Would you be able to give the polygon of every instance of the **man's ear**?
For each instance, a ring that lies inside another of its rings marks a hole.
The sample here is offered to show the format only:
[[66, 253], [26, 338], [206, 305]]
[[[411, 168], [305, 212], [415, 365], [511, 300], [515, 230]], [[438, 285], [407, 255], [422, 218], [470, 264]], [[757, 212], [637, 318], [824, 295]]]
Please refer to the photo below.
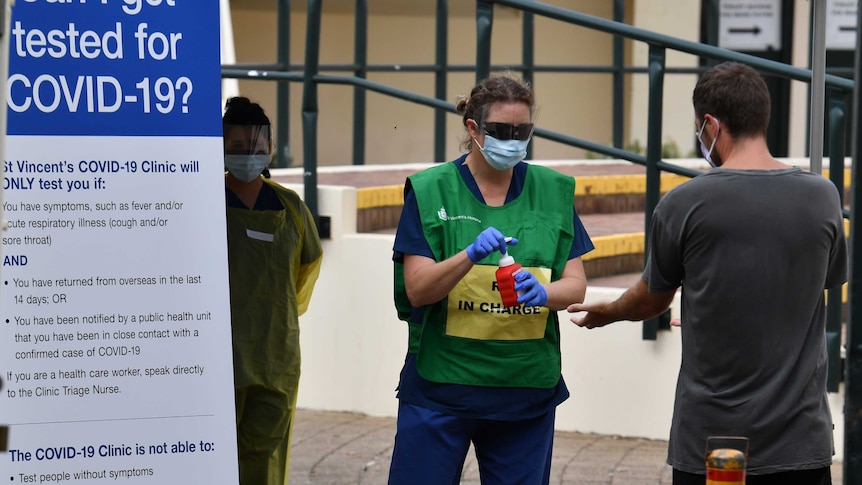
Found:
[[712, 139], [717, 135], [718, 130], [720, 130], [720, 125], [717, 119], [712, 115], [707, 113], [703, 115], [707, 125], [707, 129], [709, 129], [709, 134]]

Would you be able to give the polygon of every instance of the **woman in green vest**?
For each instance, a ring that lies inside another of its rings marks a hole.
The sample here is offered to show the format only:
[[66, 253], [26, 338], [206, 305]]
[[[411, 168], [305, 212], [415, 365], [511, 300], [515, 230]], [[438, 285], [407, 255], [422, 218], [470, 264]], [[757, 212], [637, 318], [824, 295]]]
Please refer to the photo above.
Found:
[[[481, 82], [456, 104], [467, 133], [464, 156], [410, 176], [405, 185], [405, 203], [394, 244], [395, 300], [400, 318], [409, 324], [409, 346], [398, 389], [398, 424], [389, 479], [390, 485], [458, 485], [468, 447], [473, 443], [483, 484], [548, 484], [556, 407], [569, 396], [561, 371], [558, 311], [584, 299], [586, 280], [581, 256], [594, 248], [574, 209], [574, 179], [542, 166], [523, 163], [532, 133], [535, 102], [531, 88], [512, 76], [494, 76]], [[524, 269], [517, 274], [518, 306], [504, 307], [494, 278], [500, 256], [507, 251]]]

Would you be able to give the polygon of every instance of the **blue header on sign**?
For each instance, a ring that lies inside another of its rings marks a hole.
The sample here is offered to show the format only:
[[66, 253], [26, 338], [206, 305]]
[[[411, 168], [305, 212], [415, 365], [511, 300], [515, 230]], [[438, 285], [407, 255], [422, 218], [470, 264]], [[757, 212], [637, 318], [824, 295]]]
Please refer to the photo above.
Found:
[[214, 0], [23, 0], [18, 0], [13, 10], [10, 33], [9, 76], [7, 87], [8, 117], [8, 135], [165, 136], [221, 136], [221, 82], [219, 36], [219, 4]]

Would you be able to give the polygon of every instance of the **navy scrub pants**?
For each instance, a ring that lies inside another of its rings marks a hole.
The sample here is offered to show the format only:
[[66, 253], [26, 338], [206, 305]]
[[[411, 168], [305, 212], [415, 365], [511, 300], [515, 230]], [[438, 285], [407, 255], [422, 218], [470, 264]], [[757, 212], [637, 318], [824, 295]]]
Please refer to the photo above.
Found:
[[554, 431], [555, 410], [538, 417], [517, 421], [505, 421], [457, 417], [406, 403], [400, 401], [399, 406], [394, 450], [390, 468], [389, 485], [459, 485], [462, 469], [471, 441], [474, 446], [482, 485], [545, 485], [549, 483]]

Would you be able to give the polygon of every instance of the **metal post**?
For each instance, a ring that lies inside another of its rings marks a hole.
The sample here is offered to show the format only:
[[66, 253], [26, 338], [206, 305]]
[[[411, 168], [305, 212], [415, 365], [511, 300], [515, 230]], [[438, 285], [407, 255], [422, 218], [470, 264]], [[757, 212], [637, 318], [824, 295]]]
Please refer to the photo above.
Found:
[[[844, 199], [844, 164], [845, 100], [843, 95], [831, 90], [828, 97], [829, 109], [829, 155], [830, 179], [836, 186], [838, 190], [842, 207]], [[841, 361], [840, 351], [841, 345], [842, 309], [842, 288], [827, 290], [826, 340], [828, 356], [827, 386], [829, 392], [839, 392]]]
[[476, 81], [477, 83], [489, 77], [490, 73], [490, 52], [493, 17], [493, 4], [486, 0], [478, 0], [476, 9], [477, 21], [477, 50], [476, 73]]
[[[617, 148], [622, 148], [624, 143], [624, 77], [623, 73], [624, 61], [624, 40], [622, 36], [616, 35], [613, 38], [613, 101], [612, 111], [613, 123], [613, 146]], [[624, 0], [614, 0], [614, 4], [613, 17], [615, 22], [624, 22]]]
[[[0, 34], [0, 79], [4, 88], [8, 79], [10, 43], [10, 36], [9, 36], [12, 13], [12, 8], [15, 4], [15, 0], [0, 0]], [[0, 100], [0, 159], [5, 160], [6, 146], [7, 120], [7, 99], [5, 95]], [[3, 213], [2, 208], [3, 191], [0, 188], [0, 216]], [[5, 174], [5, 164], [0, 164], [0, 173]], [[5, 218], [0, 217], [3, 222], [0, 230], [5, 230], [6, 226], [5, 222]], [[0, 380], [0, 387], [2, 387], [2, 380]]]
[[[357, 67], [353, 74], [358, 78], [365, 79], [367, 74], [368, 9], [366, 0], [356, 0], [355, 15], [355, 24], [354, 61]], [[366, 91], [363, 87], [356, 86], [354, 90], [353, 137], [353, 165], [365, 165], [365, 147]]]
[[[651, 218], [660, 197], [660, 182], [661, 172], [657, 164], [661, 160], [663, 93], [663, 85], [665, 70], [666, 53], [665, 48], [657, 45], [650, 45], [649, 49], [648, 72], [649, 85], [648, 114], [648, 121], [646, 141], [646, 182], [645, 205], [645, 255], [649, 250], [649, 238]], [[659, 326], [659, 318], [653, 318], [643, 322], [643, 340], [656, 340]]]
[[823, 136], [825, 93], [825, 35], [826, 13], [827, 9], [826, 0], [816, 0], [812, 2], [812, 26], [813, 32], [811, 50], [812, 73], [810, 102], [811, 106], [810, 133], [810, 171], [818, 174], [822, 172]]
[[[523, 75], [523, 80], [533, 87], [535, 75], [535, 41], [534, 14], [527, 12], [522, 12], [523, 16], [522, 29], [522, 56], [524, 68]], [[533, 159], [533, 143], [531, 142], [528, 147], [526, 159]]]
[[[282, 167], [290, 166], [289, 135], [290, 118], [289, 106], [290, 98], [289, 81], [276, 81], [277, 89], [276, 98], [277, 102], [276, 117], [276, 139], [278, 143], [276, 147], [276, 167]], [[290, 0], [279, 0], [277, 13], [278, 17], [278, 39], [277, 54], [280, 70], [287, 72], [290, 64]]]
[[[718, 19], [720, 18], [720, 14], [718, 2], [720, 0], [709, 0], [706, 6], [707, 10], [705, 18], [706, 18], [706, 36], [707, 44], [713, 46], [718, 46]], [[707, 58], [706, 65], [711, 66], [716, 65], [717, 61], [711, 58]]]
[[[845, 440], [844, 445], [843, 480], [848, 484], [862, 483], [862, 286], [862, 260], [857, 257], [862, 254], [862, 235], [860, 235], [860, 219], [856, 215], [862, 201], [862, 173], [859, 169], [862, 146], [859, 142], [862, 138], [862, 93], [859, 80], [862, 80], [862, 35], [858, 35], [857, 29], [855, 57], [853, 76], [857, 81], [854, 86], [853, 103], [852, 138], [855, 142], [852, 149], [851, 210], [849, 249], [850, 258], [848, 311], [845, 378], [844, 431]], [[857, 9], [857, 25], [862, 25], [862, 9]]]
[[[0, 78], [5, 86], [8, 75], [9, 53], [9, 40], [10, 22], [12, 14], [11, 10], [15, 0], [0, 0], [0, 35]], [[0, 158], [5, 160], [6, 148], [7, 118], [7, 106], [6, 97], [4, 95], [0, 102]], [[9, 427], [5, 425], [0, 425], [0, 452], [4, 452], [8, 450], [8, 445]], [[0, 189], [0, 207], [2, 207], [2, 189]], [[0, 170], [5, 176], [5, 169], [0, 165]], [[0, 390], [3, 386], [3, 381], [0, 377]], [[3, 229], [5, 229], [5, 218], [3, 218]], [[2, 214], [2, 209], [0, 209], [0, 214]]]
[[[447, 96], [448, 72], [448, 0], [437, 0], [435, 39], [435, 98], [445, 100]], [[446, 112], [435, 108], [434, 115], [434, 162], [445, 162], [446, 134]]]
[[319, 53], [322, 11], [322, 0], [308, 0], [305, 60], [305, 69], [303, 77], [302, 120], [303, 131], [304, 201], [317, 222], [321, 237], [328, 237], [328, 233], [322, 225], [319, 216], [317, 190], [317, 141], [318, 101], [317, 85], [314, 78], [318, 74], [319, 66]]

